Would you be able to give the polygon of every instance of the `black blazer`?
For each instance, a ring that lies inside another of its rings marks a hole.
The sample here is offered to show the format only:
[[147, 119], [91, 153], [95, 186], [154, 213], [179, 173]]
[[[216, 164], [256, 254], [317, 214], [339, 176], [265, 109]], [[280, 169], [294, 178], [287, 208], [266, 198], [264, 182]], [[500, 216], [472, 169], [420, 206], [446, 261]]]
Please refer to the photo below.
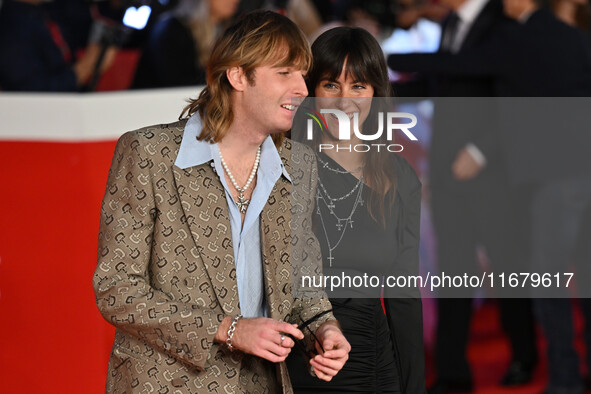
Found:
[[[435, 188], [449, 187], [470, 189], [479, 188], [496, 178], [502, 178], [502, 173], [496, 163], [500, 162], [499, 142], [488, 121], [489, 111], [479, 101], [460, 99], [460, 97], [486, 97], [493, 96], [495, 91], [495, 79], [489, 75], [470, 75], [459, 73], [449, 74], [437, 73], [434, 82], [434, 88], [431, 93], [437, 97], [454, 97], [458, 99], [437, 100], [433, 120], [434, 128], [430, 153], [431, 185]], [[485, 43], [496, 27], [506, 22], [506, 18], [503, 14], [501, 2], [497, 0], [490, 0], [482, 10], [470, 28], [459, 50], [459, 54], [475, 50]], [[482, 151], [487, 160], [487, 166], [473, 180], [457, 182], [452, 176], [451, 167], [459, 151], [469, 143], [473, 143]], [[419, 72], [429, 72], [438, 66], [438, 57], [442, 56], [447, 57], [454, 56], [441, 51], [435, 54], [421, 54], [391, 55], [388, 59], [389, 66], [396, 71]], [[447, 25], [447, 19], [443, 25], [443, 38]]]
[[[391, 67], [404, 70], [420, 65], [422, 71], [439, 75], [441, 79], [452, 78], [493, 78], [495, 95], [505, 97], [591, 97], [591, 44], [587, 35], [561, 22], [548, 9], [539, 9], [532, 14], [524, 24], [509, 22], [498, 25], [488, 39], [480, 46], [454, 54], [443, 53], [405, 56], [401, 55], [391, 55], [388, 60]], [[556, 179], [591, 174], [591, 162], [586, 148], [591, 144], [591, 133], [582, 132], [591, 121], [581, 108], [588, 107], [589, 100], [581, 98], [577, 100], [558, 99], [554, 100], [534, 99], [528, 100], [506, 99], [499, 102], [500, 116], [498, 130], [490, 134], [500, 134], [511, 180], [516, 183], [541, 181], [550, 178]]]

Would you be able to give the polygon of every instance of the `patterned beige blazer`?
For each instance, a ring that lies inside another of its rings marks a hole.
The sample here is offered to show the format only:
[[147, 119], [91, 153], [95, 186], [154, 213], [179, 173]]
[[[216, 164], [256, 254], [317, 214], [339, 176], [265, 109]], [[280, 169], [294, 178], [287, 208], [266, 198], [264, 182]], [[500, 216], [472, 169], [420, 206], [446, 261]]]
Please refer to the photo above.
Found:
[[[108, 368], [106, 392], [127, 393], [235, 393], [292, 392], [285, 364], [276, 364], [236, 351], [231, 353], [226, 346], [212, 341], [223, 317], [240, 313], [231, 233], [227, 202], [222, 184], [209, 163], [182, 170], [174, 165], [186, 121], [180, 121], [173, 124], [149, 127], [122, 135], [116, 147], [101, 211], [98, 262], [93, 281], [97, 304], [104, 318], [117, 328]], [[280, 156], [294, 184], [280, 176], [261, 214], [261, 237], [265, 292], [269, 318], [297, 323], [330, 308], [330, 303], [319, 293], [309, 293], [310, 297], [294, 297], [292, 282], [299, 271], [292, 263], [297, 254], [308, 263], [307, 272], [317, 274], [321, 265], [319, 247], [309, 227], [316, 176], [313, 152], [301, 145], [286, 141], [280, 150]], [[323, 322], [334, 317], [329, 313], [310, 327], [314, 331]], [[293, 245], [296, 240], [308, 246], [298, 252]]]

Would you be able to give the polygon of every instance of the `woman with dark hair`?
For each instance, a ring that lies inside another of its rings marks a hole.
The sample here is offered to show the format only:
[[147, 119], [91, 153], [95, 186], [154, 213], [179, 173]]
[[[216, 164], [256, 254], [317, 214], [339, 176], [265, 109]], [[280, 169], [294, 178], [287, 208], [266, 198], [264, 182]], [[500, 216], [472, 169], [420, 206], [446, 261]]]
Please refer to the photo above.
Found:
[[[365, 141], [357, 134], [374, 135], [379, 128], [378, 118], [388, 110], [387, 99], [391, 94], [385, 59], [379, 44], [367, 31], [357, 28], [339, 27], [323, 33], [312, 45], [313, 64], [307, 78], [309, 102], [301, 106], [292, 129], [292, 138], [309, 144], [317, 154], [319, 176], [313, 226], [322, 248], [324, 263], [324, 275], [371, 276], [377, 277], [418, 275], [418, 255], [421, 185], [414, 171], [406, 160], [384, 148], [376, 150], [376, 144], [390, 145], [385, 132], [376, 140]], [[296, 393], [322, 392], [425, 393], [422, 324], [422, 304], [417, 289], [401, 289], [396, 293], [384, 286], [384, 305], [380, 300], [382, 288], [368, 288], [362, 289], [339, 289], [329, 293], [335, 314], [352, 348], [344, 368], [328, 383], [310, 376], [324, 367], [310, 359], [311, 374], [301, 367], [300, 355], [294, 351], [287, 360], [292, 382]], [[339, 116], [325, 113], [321, 120], [321, 109], [336, 108], [347, 115], [351, 127], [349, 140], [339, 140]], [[309, 115], [314, 115], [319, 122], [307, 122]], [[315, 126], [310, 140], [308, 125]]]

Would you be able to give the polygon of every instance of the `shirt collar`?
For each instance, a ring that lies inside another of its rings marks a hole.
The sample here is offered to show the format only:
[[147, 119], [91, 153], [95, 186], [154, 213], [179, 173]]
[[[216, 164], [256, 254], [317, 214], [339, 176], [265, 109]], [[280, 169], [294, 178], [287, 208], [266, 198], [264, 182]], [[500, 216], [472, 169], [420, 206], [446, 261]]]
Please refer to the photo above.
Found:
[[489, 0], [467, 0], [457, 9], [457, 14], [461, 21], [464, 23], [472, 24], [475, 20], [479, 14], [481, 10], [485, 7]]
[[528, 10], [519, 16], [518, 21], [518, 22], [522, 24], [526, 24], [529, 20], [532, 15], [538, 10], [538, 8], [534, 8], [529, 10]]
[[[212, 149], [218, 150], [217, 143], [212, 143], [196, 139], [200, 134], [203, 127], [199, 114], [194, 114], [186, 123], [183, 136], [177, 157], [174, 164], [179, 168], [184, 169], [195, 166], [201, 165], [214, 159], [214, 155]], [[264, 173], [271, 172], [280, 168], [283, 176], [292, 183], [291, 177], [282, 162], [271, 136], [267, 136], [261, 146], [260, 170]]]

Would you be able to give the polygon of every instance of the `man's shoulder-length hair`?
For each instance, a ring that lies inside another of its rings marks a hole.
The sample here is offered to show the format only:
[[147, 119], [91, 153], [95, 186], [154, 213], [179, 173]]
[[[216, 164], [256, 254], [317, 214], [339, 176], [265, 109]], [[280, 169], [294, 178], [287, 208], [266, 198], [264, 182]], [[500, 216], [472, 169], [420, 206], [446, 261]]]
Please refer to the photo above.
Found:
[[[198, 112], [202, 119], [203, 129], [198, 139], [218, 143], [225, 135], [233, 120], [233, 112], [230, 103], [230, 98], [233, 88], [226, 76], [226, 72], [230, 67], [241, 66], [250, 84], [254, 84], [256, 67], [270, 65], [279, 67], [294, 66], [307, 72], [311, 64], [312, 56], [308, 41], [300, 29], [287, 17], [271, 11], [255, 11], [242, 16], [223, 33], [214, 46], [207, 68], [207, 83], [197, 99], [192, 100], [183, 110], [181, 117], [190, 116]], [[272, 135], [276, 146], [280, 145], [284, 137], [283, 133]]]

